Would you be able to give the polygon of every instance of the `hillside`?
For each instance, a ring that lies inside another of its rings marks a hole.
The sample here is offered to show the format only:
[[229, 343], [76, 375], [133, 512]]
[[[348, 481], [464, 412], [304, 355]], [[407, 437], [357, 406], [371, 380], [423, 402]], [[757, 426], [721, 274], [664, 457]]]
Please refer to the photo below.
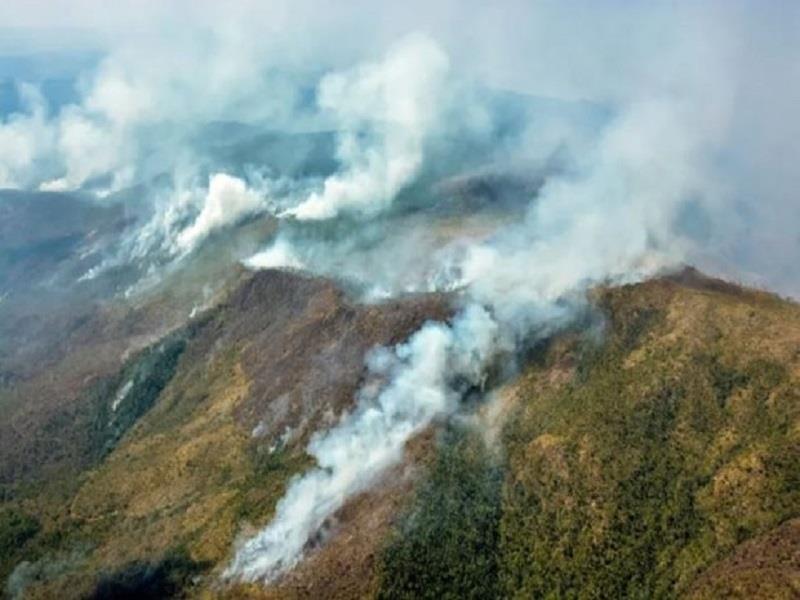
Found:
[[[519, 375], [447, 423], [439, 423], [408, 443], [405, 462], [367, 491], [351, 499], [307, 549], [301, 565], [270, 586], [227, 584], [219, 579], [240, 536], [267, 523], [289, 479], [312, 465], [305, 446], [314, 432], [329, 426], [351, 405], [364, 375], [364, 354], [374, 346], [400, 343], [428, 319], [448, 319], [451, 300], [442, 295], [417, 296], [362, 306], [331, 282], [275, 270], [243, 276], [222, 302], [152, 344], [132, 353], [114, 370], [106, 358], [100, 375], [74, 387], [84, 429], [72, 434], [82, 444], [68, 471], [54, 471], [44, 445], [39, 453], [2, 452], [0, 472], [25, 473], [25, 485], [7, 486], [0, 514], [0, 567], [7, 595], [32, 598], [185, 596], [242, 598], [333, 597], [595, 597], [791, 598], [800, 591], [800, 306], [774, 296], [706, 278], [690, 269], [676, 276], [593, 292], [595, 313], [588, 328], [563, 332], [535, 350]], [[27, 424], [43, 438], [59, 434], [65, 423], [41, 418]], [[68, 366], [55, 364], [55, 383]]]
[[[303, 449], [313, 432], [331, 422], [353, 402], [362, 375], [365, 351], [377, 345], [393, 345], [409, 335], [428, 318], [446, 318], [449, 310], [443, 297], [423, 297], [371, 306], [356, 306], [331, 282], [275, 271], [250, 275], [220, 304], [150, 346], [130, 354], [117, 372], [107, 372], [114, 355], [84, 358], [97, 372], [75, 386], [68, 413], [45, 393], [74, 378], [69, 355], [54, 367], [41, 397], [35, 396], [39, 379], [24, 383], [30, 399], [43, 405], [31, 408], [14, 401], [20, 393], [9, 394], [8, 405], [13, 412], [9, 427], [26, 429], [16, 446], [2, 453], [7, 499], [3, 508], [3, 576], [25, 557], [34, 561], [17, 569], [9, 581], [10, 590], [26, 586], [28, 596], [87, 595], [101, 572], [125, 568], [136, 561], [151, 561], [176, 552], [198, 568], [222, 563], [227, 557], [239, 527], [251, 520], [261, 524], [269, 515], [288, 478], [309, 464]], [[27, 584], [45, 579], [39, 592]]]

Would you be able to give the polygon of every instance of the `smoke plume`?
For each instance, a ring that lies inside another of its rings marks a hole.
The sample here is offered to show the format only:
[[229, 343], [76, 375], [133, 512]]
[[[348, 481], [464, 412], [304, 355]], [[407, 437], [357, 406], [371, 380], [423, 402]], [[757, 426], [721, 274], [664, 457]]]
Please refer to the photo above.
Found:
[[189, 249], [193, 247], [212, 232], [223, 227], [232, 225], [246, 217], [264, 209], [264, 202], [255, 191], [248, 189], [246, 184], [243, 180], [221, 173], [213, 175], [209, 180], [208, 191], [204, 201], [202, 209], [195, 221], [178, 235], [177, 243], [180, 248]]
[[460, 395], [456, 385], [479, 385], [484, 371], [498, 346], [500, 336], [497, 325], [485, 310], [476, 305], [470, 307], [450, 326], [439, 323], [429, 323], [393, 351], [379, 350], [370, 357], [369, 366], [372, 374], [390, 381], [376, 396], [365, 387], [361, 392], [357, 408], [331, 430], [315, 437], [308, 446], [308, 452], [318, 461], [315, 468], [292, 482], [277, 507], [275, 516], [270, 525], [240, 548], [226, 575], [252, 581], [274, 577], [297, 563], [310, 537], [320, 531], [326, 521], [352, 495], [366, 488], [388, 467], [399, 462], [408, 439], [437, 418], [454, 412]]
[[401, 189], [412, 181], [422, 167], [425, 139], [434, 132], [446, 102], [445, 97], [449, 92], [446, 79], [449, 65], [448, 58], [434, 42], [424, 36], [412, 36], [397, 44], [380, 63], [363, 65], [347, 72], [327, 75], [319, 84], [318, 103], [323, 110], [333, 113], [339, 134], [337, 154], [343, 166], [341, 171], [327, 178], [321, 191], [316, 192], [286, 213], [300, 219], [325, 219], [333, 217], [343, 210], [370, 213], [378, 212], [389, 204]]

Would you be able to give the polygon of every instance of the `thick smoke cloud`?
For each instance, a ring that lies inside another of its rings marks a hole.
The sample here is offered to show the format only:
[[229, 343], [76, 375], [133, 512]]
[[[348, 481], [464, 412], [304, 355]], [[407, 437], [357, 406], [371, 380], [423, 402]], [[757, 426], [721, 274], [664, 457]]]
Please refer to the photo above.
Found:
[[459, 269], [474, 298], [494, 308], [503, 320], [525, 324], [531, 307], [551, 305], [572, 291], [603, 281], [617, 282], [636, 279], [676, 266], [688, 258], [692, 241], [678, 233], [673, 226], [687, 201], [702, 189], [708, 194], [714, 193], [713, 183], [702, 168], [705, 149], [718, 137], [714, 125], [683, 112], [685, 107], [673, 101], [654, 99], [635, 103], [609, 125], [583, 168], [566, 176], [551, 178], [531, 204], [523, 222], [501, 230], [493, 239], [470, 248]]
[[328, 75], [320, 82], [318, 102], [321, 108], [333, 113], [339, 132], [338, 157], [343, 165], [342, 171], [327, 178], [321, 191], [315, 193], [286, 213], [300, 219], [329, 219], [344, 210], [373, 213], [384, 209], [404, 186], [408, 185], [422, 168], [425, 138], [433, 134], [447, 102], [446, 97], [451, 91], [447, 84], [448, 58], [439, 47], [426, 37], [414, 36], [404, 40], [392, 49], [381, 63], [364, 65], [350, 71]]
[[232, 225], [246, 217], [260, 211], [264, 210], [264, 202], [257, 192], [249, 189], [243, 180], [225, 174], [219, 173], [213, 175], [210, 179], [207, 192], [202, 209], [195, 221], [178, 235], [177, 243], [180, 248], [190, 249], [212, 232], [223, 227]]
[[[611, 114], [634, 102], [656, 97], [677, 99], [721, 128], [717, 143], [704, 156], [709, 177], [728, 186], [725, 206], [702, 198], [686, 213], [695, 224], [687, 229], [703, 242], [690, 259], [720, 273], [793, 293], [799, 292], [793, 273], [800, 247], [793, 221], [780, 216], [795, 211], [797, 179], [790, 157], [797, 151], [794, 112], [800, 98], [796, 74], [800, 53], [795, 33], [800, 22], [800, 8], [786, 3], [635, 3], [622, 7], [613, 2], [510, 2], [498, 7], [475, 2], [402, 3], [375, 11], [359, 0], [324, 7], [315, 2], [238, 2], [223, 6], [212, 2], [120, 2], [109, 12], [93, 0], [77, 2], [7, 2], [0, 7], [2, 22], [13, 27], [87, 27], [91, 48], [105, 48], [105, 58], [80, 78], [81, 101], [52, 115], [29, 92], [25, 113], [6, 116], [0, 125], [0, 183], [6, 187], [69, 189], [88, 186], [103, 194], [168, 173], [176, 199], [190, 188], [203, 187], [215, 170], [242, 177], [244, 172], [217, 168], [197, 149], [197, 135], [208, 122], [235, 120], [281, 129], [336, 127], [355, 140], [348, 151], [340, 138], [341, 167], [326, 185], [303, 185], [305, 200], [325, 198], [326, 202], [292, 203], [296, 210], [332, 205], [326, 201], [361, 181], [373, 188], [391, 162], [378, 150], [402, 142], [408, 158], [398, 164], [400, 188], [414, 178], [416, 149], [430, 118], [434, 132], [454, 94], [461, 104], [463, 91], [447, 94], [455, 74], [487, 85], [558, 100], [585, 100], [608, 108]], [[407, 95], [428, 104], [415, 129], [395, 142], [380, 122], [382, 92], [394, 85], [390, 101], [406, 92], [389, 77], [376, 76], [366, 92], [372, 101], [360, 105], [329, 93], [324, 112], [311, 100], [316, 116], [311, 123], [296, 110], [325, 73], [350, 92], [359, 68], [376, 70], [392, 62], [383, 52], [412, 31], [426, 32], [449, 62], [449, 68], [430, 68], [432, 79]], [[551, 115], [528, 119], [526, 147], [512, 146], [502, 159], [547, 155], [562, 143], [575, 144], [574, 133]], [[59, 36], [47, 30], [45, 47], [75, 47], [77, 34]], [[384, 204], [394, 190], [390, 186], [376, 192], [374, 204]], [[197, 203], [184, 203], [192, 219]], [[423, 169], [430, 165], [423, 142]], [[163, 197], [163, 184], [153, 196]]]
[[54, 143], [53, 133], [47, 123], [45, 102], [38, 90], [29, 84], [20, 84], [20, 92], [26, 112], [13, 114], [0, 127], [0, 188], [12, 188], [27, 184], [35, 178], [37, 167], [36, 162], [38, 157], [47, 152]]

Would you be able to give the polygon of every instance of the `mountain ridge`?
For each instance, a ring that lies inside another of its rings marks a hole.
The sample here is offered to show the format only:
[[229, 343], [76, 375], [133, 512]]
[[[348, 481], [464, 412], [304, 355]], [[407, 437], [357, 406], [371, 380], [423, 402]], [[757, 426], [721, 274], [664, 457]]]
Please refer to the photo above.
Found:
[[[792, 386], [800, 373], [800, 310], [793, 302], [686, 271], [630, 286], [599, 288], [591, 294], [604, 328], [564, 330], [533, 354], [519, 376], [501, 387], [482, 407], [433, 426], [408, 444], [405, 461], [339, 511], [296, 569], [272, 585], [223, 585], [219, 578], [238, 536], [249, 527], [265, 524], [290, 478], [313, 465], [304, 449], [311, 433], [330, 426], [353, 402], [369, 348], [399, 343], [428, 320], [447, 320], [453, 313], [451, 300], [442, 295], [418, 296], [372, 305], [357, 305], [332, 282], [280, 270], [248, 274], [220, 303], [192, 321], [173, 374], [127, 430], [66, 487], [33, 483], [12, 493], [3, 504], [4, 526], [22, 541], [2, 561], [9, 589], [25, 590], [26, 597], [80, 597], [142, 584], [144, 573], [160, 573], [176, 595], [195, 597], [339, 597], [437, 595], [437, 585], [455, 584], [447, 568], [480, 560], [486, 570], [460, 573], [462, 584], [508, 597], [556, 590], [582, 597], [603, 594], [710, 597], [719, 590], [788, 593], [797, 589], [795, 518], [799, 491], [790, 476], [798, 464], [798, 402]], [[691, 516], [685, 539], [661, 546], [658, 522], [680, 524]], [[421, 537], [414, 516], [439, 525], [439, 538]], [[601, 557], [619, 544], [641, 549], [628, 559]], [[678, 513], [666, 499], [655, 504], [634, 490], [660, 490], [657, 497], [680, 499]], [[777, 404], [765, 422], [748, 420], [767, 400]], [[121, 394], [121, 379], [99, 401], [108, 406]], [[762, 469], [761, 483], [747, 488], [746, 469]], [[751, 564], [743, 578], [732, 578], [730, 564]], [[758, 539], [779, 539], [781, 557]], [[703, 467], [702, 456], [715, 452], [721, 457]], [[638, 541], [621, 542], [631, 526]], [[457, 563], [448, 562], [448, 552], [460, 552]], [[615, 391], [613, 402], [601, 390]], [[436, 506], [453, 507], [441, 515]]]

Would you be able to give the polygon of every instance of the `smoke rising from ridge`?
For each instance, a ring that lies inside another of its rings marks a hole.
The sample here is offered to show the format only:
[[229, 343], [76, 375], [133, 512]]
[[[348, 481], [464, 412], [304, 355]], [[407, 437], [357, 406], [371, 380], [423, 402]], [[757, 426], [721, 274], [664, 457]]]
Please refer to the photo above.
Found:
[[194, 222], [187, 228], [181, 231], [177, 239], [177, 245], [181, 248], [190, 249], [216, 229], [233, 224], [247, 216], [264, 209], [264, 202], [255, 191], [248, 189], [246, 183], [240, 179], [221, 173], [217, 173], [212, 176], [209, 181], [207, 194], [201, 211]]
[[321, 190], [286, 212], [300, 219], [327, 219], [335, 216], [341, 211], [377, 212], [389, 204], [403, 187], [412, 181], [422, 166], [425, 137], [433, 133], [450, 89], [447, 85], [448, 58], [436, 44], [421, 35], [405, 39], [390, 51], [382, 63], [361, 66], [353, 71], [328, 75], [320, 82], [318, 101], [321, 108], [334, 114], [340, 133], [337, 153], [344, 169], [325, 180]]
[[368, 362], [372, 374], [388, 379], [389, 383], [376, 396], [364, 387], [355, 412], [344, 416], [336, 427], [312, 439], [307, 450], [317, 461], [317, 466], [301, 477], [294, 479], [276, 509], [276, 515], [270, 525], [240, 548], [225, 575], [252, 581], [271, 578], [292, 567], [299, 559], [308, 540], [349, 497], [367, 487], [387, 468], [401, 460], [405, 442], [435, 419], [453, 412], [458, 404], [458, 393], [454, 387], [457, 377], [460, 385], [479, 385], [485, 369], [499, 344], [498, 326], [484, 309], [473, 305], [450, 326], [439, 323], [429, 323], [393, 351], [377, 350]]

